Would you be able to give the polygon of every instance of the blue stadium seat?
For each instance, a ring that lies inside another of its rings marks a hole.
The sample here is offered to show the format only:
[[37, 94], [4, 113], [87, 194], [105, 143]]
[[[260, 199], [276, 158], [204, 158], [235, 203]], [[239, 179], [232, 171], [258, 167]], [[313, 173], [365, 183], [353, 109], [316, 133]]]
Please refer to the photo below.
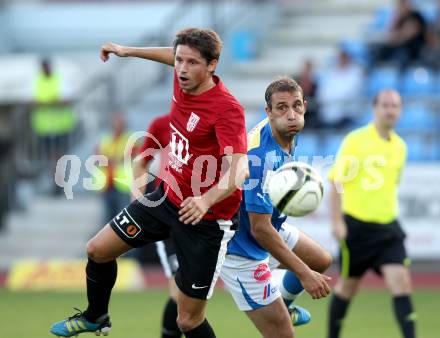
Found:
[[348, 39], [346, 40], [341, 41], [340, 45], [341, 49], [347, 52], [351, 57], [354, 60], [360, 64], [364, 65], [368, 64], [369, 60], [369, 55], [368, 48], [366, 44], [363, 40]]
[[233, 31], [231, 40], [232, 46], [231, 51], [232, 49], [232, 54], [233, 58], [237, 61], [249, 61], [255, 59], [257, 52], [257, 39], [256, 34], [249, 30], [238, 30], [234, 32]]
[[386, 6], [388, 7], [383, 7], [376, 10], [373, 21], [369, 26], [369, 30], [374, 31], [382, 31], [387, 29], [391, 23], [393, 15], [393, 8], [390, 6]]
[[429, 25], [430, 24], [434, 24], [437, 19], [438, 15], [437, 5], [434, 1], [430, 1], [422, 4], [420, 4], [419, 9], [422, 15]]
[[366, 88], [367, 95], [372, 96], [378, 92], [383, 89], [397, 89], [399, 86], [399, 74], [397, 69], [390, 67], [381, 67], [373, 69], [367, 79], [367, 83]]
[[407, 70], [403, 75], [401, 82], [401, 93], [405, 95], [410, 95], [431, 94], [435, 92], [436, 79], [436, 75], [433, 71], [428, 68], [422, 67], [415, 67]]
[[328, 156], [333, 155], [334, 157], [337, 153], [341, 144], [343, 139], [347, 133], [334, 133], [326, 136], [324, 140], [320, 140], [323, 144], [321, 151], [319, 151], [321, 156]]
[[435, 131], [438, 127], [438, 120], [435, 115], [429, 108], [424, 105], [420, 103], [412, 104], [404, 106], [400, 119], [397, 125], [397, 130], [400, 131], [412, 130]]
[[360, 111], [360, 112], [358, 117], [354, 119], [352, 126], [354, 128], [356, 128], [364, 126], [373, 120], [373, 111], [371, 105], [367, 111]]
[[405, 137], [405, 140], [407, 144], [408, 148], [408, 161], [423, 161], [424, 159], [423, 152], [424, 144], [419, 137]]
[[254, 111], [247, 111], [246, 118], [246, 124], [247, 130], [248, 132], [260, 122], [266, 118], [267, 118], [267, 115], [264, 109], [264, 107], [260, 107], [258, 110]]
[[297, 145], [295, 151], [295, 157], [302, 156], [307, 156], [310, 160], [313, 156], [317, 155], [318, 149], [318, 136], [317, 134], [307, 133], [301, 133], [298, 137], [297, 141]]
[[408, 150], [408, 161], [432, 161], [438, 159], [438, 154], [436, 154], [436, 149], [433, 142], [428, 138], [422, 135], [418, 134], [412, 134], [407, 136], [403, 135], [403, 137], [407, 144]]
[[437, 137], [437, 139], [433, 144], [433, 160], [438, 162], [439, 160], [440, 162], [440, 141]]

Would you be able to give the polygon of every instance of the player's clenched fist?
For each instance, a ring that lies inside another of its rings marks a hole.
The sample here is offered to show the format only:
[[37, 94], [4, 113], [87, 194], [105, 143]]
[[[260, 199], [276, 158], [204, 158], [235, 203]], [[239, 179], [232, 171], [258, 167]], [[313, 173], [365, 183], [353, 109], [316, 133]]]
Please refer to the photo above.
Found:
[[104, 44], [101, 48], [100, 55], [101, 60], [105, 62], [109, 59], [110, 54], [112, 53], [120, 57], [123, 57], [127, 55], [125, 55], [123, 46], [112, 43], [106, 43], [108, 44]]
[[305, 290], [310, 294], [313, 299], [319, 299], [327, 296], [331, 291], [330, 287], [328, 283], [331, 279], [331, 278], [327, 276], [310, 269], [306, 275], [301, 276], [300, 280]]

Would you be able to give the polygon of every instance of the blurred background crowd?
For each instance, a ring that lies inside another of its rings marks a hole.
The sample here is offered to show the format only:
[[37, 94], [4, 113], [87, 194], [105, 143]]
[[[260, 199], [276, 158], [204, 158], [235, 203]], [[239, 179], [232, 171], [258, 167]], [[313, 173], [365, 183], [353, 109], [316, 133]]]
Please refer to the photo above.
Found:
[[[153, 63], [132, 59], [112, 59], [107, 65], [99, 61], [100, 44], [110, 41], [127, 45], [170, 45], [175, 32], [183, 27], [195, 26], [212, 27], [222, 36], [224, 47], [218, 72], [228, 87], [244, 106], [249, 128], [264, 117], [264, 89], [276, 75], [290, 75], [299, 82], [309, 103], [305, 129], [298, 139], [297, 156], [334, 156], [343, 137], [349, 130], [367, 123], [371, 117], [371, 97], [382, 88], [396, 88], [404, 97], [403, 113], [397, 129], [408, 144], [410, 166], [402, 190], [402, 211], [410, 236], [410, 255], [420, 259], [440, 259], [440, 229], [436, 223], [440, 214], [440, 180], [434, 180], [440, 159], [440, 0], [353, 0], [201, 1], [31, 0], [2, 0], [0, 4], [0, 184], [0, 271], [19, 259], [31, 257], [39, 259], [83, 257], [84, 243], [99, 225], [108, 221], [112, 210], [128, 200], [128, 191], [123, 187], [103, 184], [107, 194], [86, 189], [83, 183], [91, 174], [85, 165], [90, 154], [105, 154], [116, 171], [123, 156], [123, 148], [110, 142], [118, 137], [126, 141], [129, 132], [146, 130], [152, 118], [168, 112], [172, 81], [171, 69]], [[320, 211], [312, 217], [317, 239], [332, 246], [325, 202]], [[68, 163], [66, 176], [55, 177], [57, 161], [64, 154], [76, 155], [77, 160]], [[68, 181], [73, 184], [74, 199], [67, 199], [58, 183]], [[147, 252], [141, 261], [149, 263]], [[315, 231], [311, 224], [306, 230]]]

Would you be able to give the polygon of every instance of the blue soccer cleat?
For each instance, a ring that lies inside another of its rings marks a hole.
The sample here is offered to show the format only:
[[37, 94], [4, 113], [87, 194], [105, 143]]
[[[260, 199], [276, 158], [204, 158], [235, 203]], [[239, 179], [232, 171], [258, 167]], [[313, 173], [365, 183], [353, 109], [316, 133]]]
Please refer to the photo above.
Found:
[[97, 319], [96, 323], [92, 323], [85, 318], [83, 313], [79, 310], [75, 308], [79, 312], [72, 316], [66, 319], [53, 324], [50, 330], [51, 333], [57, 336], [62, 337], [67, 337], [76, 336], [81, 333], [88, 332], [94, 332], [96, 336], [102, 335], [107, 336], [111, 328], [111, 323], [107, 314], [104, 315]]
[[289, 308], [289, 312], [290, 312], [292, 318], [292, 322], [294, 326], [298, 326], [306, 324], [310, 322], [311, 320], [311, 314], [305, 309], [301, 307], [292, 304]]

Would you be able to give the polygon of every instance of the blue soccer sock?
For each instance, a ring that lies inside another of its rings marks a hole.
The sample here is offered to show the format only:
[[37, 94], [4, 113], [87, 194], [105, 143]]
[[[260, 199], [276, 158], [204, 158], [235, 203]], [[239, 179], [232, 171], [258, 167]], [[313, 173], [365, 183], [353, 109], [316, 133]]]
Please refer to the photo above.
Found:
[[288, 308], [294, 300], [301, 294], [304, 289], [301, 283], [296, 274], [290, 271], [286, 271], [283, 277], [282, 281], [280, 285], [280, 290], [283, 300]]

